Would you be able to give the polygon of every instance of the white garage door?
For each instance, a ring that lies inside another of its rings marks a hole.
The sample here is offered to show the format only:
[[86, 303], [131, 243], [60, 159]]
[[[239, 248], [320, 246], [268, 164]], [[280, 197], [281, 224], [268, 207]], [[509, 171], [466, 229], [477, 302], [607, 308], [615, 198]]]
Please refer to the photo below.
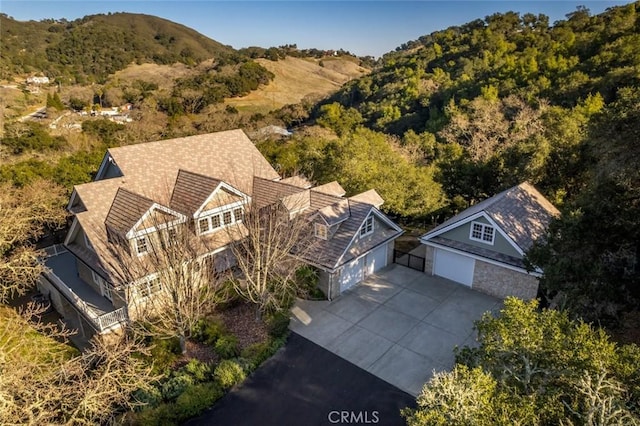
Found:
[[364, 278], [364, 259], [360, 258], [351, 262], [343, 267], [340, 277], [340, 291], [342, 292], [352, 287], [359, 282]]
[[366, 274], [369, 275], [379, 270], [387, 265], [387, 246], [385, 245], [378, 248], [366, 256]]
[[436, 249], [435, 253], [434, 270], [434, 274], [457, 282], [468, 286], [472, 285], [475, 262], [474, 259], [452, 252], [440, 249]]

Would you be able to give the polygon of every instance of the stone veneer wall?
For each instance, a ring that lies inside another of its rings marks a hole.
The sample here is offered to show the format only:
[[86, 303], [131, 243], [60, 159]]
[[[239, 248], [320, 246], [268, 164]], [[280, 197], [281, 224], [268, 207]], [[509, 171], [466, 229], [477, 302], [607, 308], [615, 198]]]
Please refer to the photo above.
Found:
[[538, 289], [538, 279], [534, 276], [501, 267], [478, 260], [476, 260], [472, 288], [496, 297], [503, 298], [510, 296], [514, 296], [526, 300], [530, 300], [536, 298]]

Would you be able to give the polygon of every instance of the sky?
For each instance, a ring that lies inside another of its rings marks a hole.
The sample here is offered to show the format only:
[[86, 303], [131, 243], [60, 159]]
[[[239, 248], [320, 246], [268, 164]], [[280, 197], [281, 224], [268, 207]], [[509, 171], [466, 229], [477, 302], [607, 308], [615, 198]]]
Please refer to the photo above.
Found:
[[548, 15], [551, 23], [564, 19], [566, 14], [576, 10], [576, 6], [585, 5], [594, 15], [610, 7], [631, 2], [629, 1], [583, 1], [555, 0], [533, 1], [485, 1], [481, 0], [463, 1], [451, 0], [393, 1], [389, 0], [367, 1], [242, 1], [187, 1], [165, 0], [101, 1], [92, 0], [72, 1], [44, 0], [36, 1], [0, 0], [0, 11], [20, 21], [63, 18], [71, 20], [92, 14], [114, 12], [142, 13], [161, 17], [190, 27], [217, 41], [235, 48], [254, 46], [269, 47], [295, 43], [300, 48], [343, 49], [360, 56], [369, 55], [379, 57], [406, 42], [453, 25], [460, 25], [497, 12], [513, 11]]

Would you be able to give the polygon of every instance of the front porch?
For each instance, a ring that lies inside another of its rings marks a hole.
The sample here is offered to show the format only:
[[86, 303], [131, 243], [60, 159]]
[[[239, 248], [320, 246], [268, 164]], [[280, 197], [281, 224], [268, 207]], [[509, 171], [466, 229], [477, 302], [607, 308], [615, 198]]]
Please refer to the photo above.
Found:
[[116, 329], [128, 320], [126, 307], [116, 309], [108, 299], [95, 291], [93, 287], [79, 277], [75, 255], [69, 252], [61, 245], [45, 248], [46, 256], [44, 263], [46, 269], [40, 279], [41, 291], [49, 296], [53, 305], [59, 313], [83, 334], [94, 334], [85, 329], [84, 324], [88, 324], [94, 331], [100, 334]]

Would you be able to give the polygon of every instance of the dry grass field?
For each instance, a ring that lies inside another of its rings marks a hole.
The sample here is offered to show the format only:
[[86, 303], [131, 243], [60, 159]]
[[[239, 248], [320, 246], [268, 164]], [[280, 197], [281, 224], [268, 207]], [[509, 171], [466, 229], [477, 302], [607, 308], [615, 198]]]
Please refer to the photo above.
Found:
[[[264, 59], [255, 60], [275, 74], [275, 78], [270, 84], [255, 91], [244, 97], [228, 99], [224, 102], [242, 111], [263, 113], [280, 108], [284, 105], [298, 103], [308, 95], [322, 97], [337, 91], [343, 84], [352, 79], [366, 74], [370, 71], [348, 59], [338, 58], [326, 58], [319, 60], [308, 58], [303, 59], [299, 58], [288, 57], [276, 62]], [[321, 61], [324, 66], [319, 66]]]

